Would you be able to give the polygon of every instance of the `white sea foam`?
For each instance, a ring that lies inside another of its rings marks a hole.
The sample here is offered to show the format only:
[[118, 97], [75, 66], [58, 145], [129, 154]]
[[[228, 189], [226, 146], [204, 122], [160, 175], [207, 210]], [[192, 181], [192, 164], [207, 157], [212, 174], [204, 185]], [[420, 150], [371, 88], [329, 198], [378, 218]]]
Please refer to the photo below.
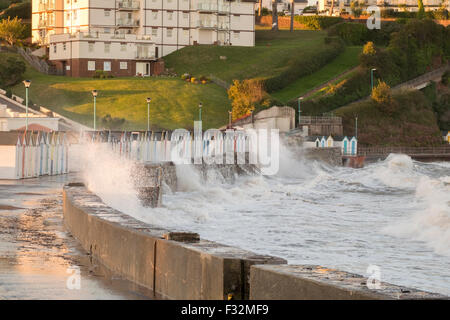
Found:
[[290, 263], [305, 263], [320, 264], [353, 272], [364, 273], [369, 263], [381, 266], [382, 280], [450, 294], [450, 214], [449, 209], [450, 167], [447, 163], [421, 164], [404, 155], [391, 155], [384, 161], [369, 165], [362, 169], [331, 167], [319, 163], [296, 159], [302, 152], [281, 147], [280, 168], [278, 175], [269, 177], [259, 176], [238, 177], [232, 185], [216, 172], [212, 172], [205, 182], [193, 167], [184, 165], [177, 166], [178, 190], [164, 193], [162, 208], [143, 208], [137, 199], [130, 176], [133, 164], [110, 153], [100, 147], [90, 146], [83, 157], [85, 178], [89, 188], [100, 196], [107, 204], [146, 222], [166, 227], [199, 232], [202, 238], [238, 246], [261, 253], [271, 254], [287, 258]]

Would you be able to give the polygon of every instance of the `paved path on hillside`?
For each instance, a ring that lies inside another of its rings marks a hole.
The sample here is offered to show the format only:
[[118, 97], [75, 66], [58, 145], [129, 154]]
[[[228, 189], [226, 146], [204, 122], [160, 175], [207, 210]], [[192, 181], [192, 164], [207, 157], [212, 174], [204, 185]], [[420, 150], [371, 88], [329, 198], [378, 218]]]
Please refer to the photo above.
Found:
[[[434, 70], [417, 77], [413, 79], [399, 84], [391, 88], [391, 90], [396, 91], [406, 89], [421, 89], [425, 87], [431, 81], [440, 81], [445, 71], [450, 70], [450, 63], [449, 65]], [[342, 108], [354, 104], [367, 100], [371, 97], [370, 95], [352, 102], [338, 108]]]
[[[332, 83], [340, 79], [357, 70], [359, 66], [357, 66], [350, 69], [348, 69], [335, 77], [317, 86], [305, 93], [306, 94], [301, 95], [304, 99], [309, 97], [315, 93], [328, 86]], [[292, 101], [297, 99], [301, 96], [297, 96], [296, 98], [290, 100]]]

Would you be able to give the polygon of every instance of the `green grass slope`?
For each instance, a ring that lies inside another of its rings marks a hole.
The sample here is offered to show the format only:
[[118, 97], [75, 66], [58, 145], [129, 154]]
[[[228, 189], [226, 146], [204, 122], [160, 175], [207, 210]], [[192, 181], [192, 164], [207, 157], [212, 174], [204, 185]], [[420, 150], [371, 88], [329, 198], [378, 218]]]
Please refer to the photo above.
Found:
[[[328, 46], [323, 42], [327, 32], [319, 31], [298, 30], [293, 32], [285, 31], [274, 32], [265, 30], [256, 30], [256, 47], [241, 47], [205, 45], [185, 47], [165, 57], [166, 67], [173, 69], [178, 74], [189, 73], [197, 77], [203, 75], [207, 76], [213, 75], [230, 83], [235, 79], [266, 78], [279, 74], [286, 69], [290, 61], [313, 55], [322, 50], [327, 50]], [[220, 56], [225, 56], [227, 60], [221, 60]]]
[[[122, 78], [106, 79], [74, 78], [58, 76], [50, 76], [38, 73], [28, 65], [24, 78], [32, 80], [30, 91], [30, 99], [32, 103], [44, 106], [65, 116], [89, 126], [93, 127], [93, 98], [90, 91], [96, 89], [100, 92], [97, 101], [97, 126], [99, 126], [100, 118], [108, 114], [114, 117], [125, 118], [127, 121], [122, 129], [146, 129], [147, 123], [147, 108], [146, 97], [152, 97], [150, 108], [150, 120], [152, 128], [174, 129], [179, 128], [192, 128], [194, 119], [198, 119], [198, 105], [201, 101], [204, 107], [202, 115], [204, 128], [217, 128], [227, 122], [230, 105], [225, 90], [213, 84], [204, 85], [187, 83], [179, 79], [162, 77], [156, 78]], [[12, 88], [12, 92], [18, 96], [25, 97], [24, 85], [20, 83]]]
[[272, 96], [280, 101], [285, 103], [298, 97], [306, 93], [310, 90], [336, 77], [342, 73], [358, 65], [359, 63], [358, 57], [362, 50], [362, 47], [358, 46], [349, 46], [351, 47], [346, 47], [344, 52], [338, 56], [331, 62], [312, 74], [301, 78], [282, 89], [272, 94]]

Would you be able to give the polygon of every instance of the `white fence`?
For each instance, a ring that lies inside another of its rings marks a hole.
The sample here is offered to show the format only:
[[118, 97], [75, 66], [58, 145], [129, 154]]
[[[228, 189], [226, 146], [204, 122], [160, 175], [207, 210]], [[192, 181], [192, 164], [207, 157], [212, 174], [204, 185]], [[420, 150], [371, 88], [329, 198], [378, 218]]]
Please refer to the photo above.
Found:
[[196, 156], [203, 157], [226, 154], [226, 152], [244, 154], [250, 150], [251, 142], [251, 138], [242, 132], [230, 137], [219, 134], [215, 135], [207, 131], [200, 139], [194, 139], [193, 135], [189, 132], [189, 138], [180, 138], [178, 143], [174, 144], [171, 140], [171, 133], [167, 132], [157, 133], [150, 132], [130, 133], [125, 132], [118, 134], [105, 133], [101, 134], [82, 134], [79, 142], [108, 143], [111, 149], [121, 157], [140, 162], [156, 162], [173, 161], [183, 159], [194, 159]]

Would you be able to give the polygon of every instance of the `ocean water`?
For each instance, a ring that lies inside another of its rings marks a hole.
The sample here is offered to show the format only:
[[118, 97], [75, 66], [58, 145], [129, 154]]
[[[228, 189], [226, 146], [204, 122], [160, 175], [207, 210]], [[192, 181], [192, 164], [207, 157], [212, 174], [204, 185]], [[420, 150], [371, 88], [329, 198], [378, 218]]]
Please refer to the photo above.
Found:
[[107, 153], [94, 151], [86, 152], [84, 174], [88, 187], [99, 195], [105, 203], [148, 223], [176, 229], [198, 232], [202, 238], [239, 247], [263, 254], [269, 254], [285, 258], [291, 264], [315, 264], [365, 275], [370, 264], [380, 267], [381, 281], [450, 295], [450, 162], [423, 163], [415, 161], [405, 155], [391, 154], [386, 160], [367, 165], [361, 169], [328, 166], [318, 162], [310, 162], [294, 156], [288, 149], [282, 148], [279, 173], [274, 176], [240, 176], [232, 185], [217, 173], [212, 173], [206, 182], [202, 181], [194, 168], [185, 165], [177, 167], [179, 190], [175, 191], [165, 188], [162, 208], [143, 208], [139, 203], [129, 177], [132, 163]]

